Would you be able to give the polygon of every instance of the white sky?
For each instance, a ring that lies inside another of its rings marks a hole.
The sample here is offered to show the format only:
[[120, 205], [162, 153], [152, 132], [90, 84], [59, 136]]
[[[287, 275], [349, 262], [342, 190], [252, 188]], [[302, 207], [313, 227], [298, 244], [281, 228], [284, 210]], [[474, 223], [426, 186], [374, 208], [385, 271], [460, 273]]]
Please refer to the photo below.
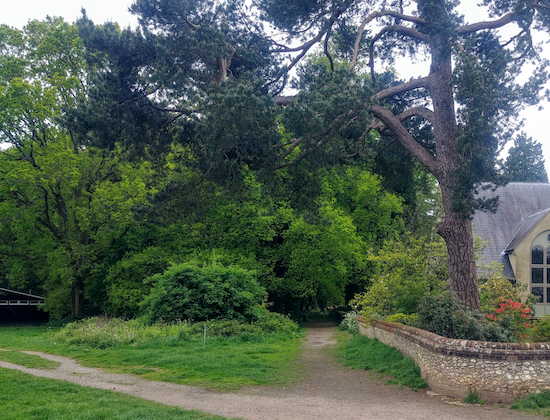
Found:
[[[127, 11], [133, 0], [16, 0], [2, 5], [0, 16], [0, 24], [5, 24], [17, 27], [22, 27], [30, 20], [36, 19], [41, 20], [48, 16], [63, 16], [67, 22], [73, 22], [81, 16], [81, 8], [85, 9], [90, 19], [96, 23], [102, 23], [106, 21], [118, 22], [121, 27], [133, 26], [137, 25], [137, 19]], [[524, 131], [542, 145], [545, 158], [547, 172], [550, 176], [550, 138], [549, 134], [550, 110], [550, 105], [546, 102], [542, 104], [545, 108], [541, 112], [534, 108], [526, 110], [523, 115], [526, 119]], [[479, 20], [479, 9], [475, 5], [479, 0], [462, 0], [461, 12], [466, 14], [467, 18], [470, 22]], [[468, 19], [468, 13], [469, 9], [477, 11], [473, 19]], [[550, 45], [546, 44], [544, 48], [550, 58]], [[425, 75], [425, 71], [419, 70], [418, 75]], [[403, 70], [401, 75], [406, 76]], [[415, 76], [414, 72], [409, 76]], [[420, 68], [425, 69], [425, 65]]]

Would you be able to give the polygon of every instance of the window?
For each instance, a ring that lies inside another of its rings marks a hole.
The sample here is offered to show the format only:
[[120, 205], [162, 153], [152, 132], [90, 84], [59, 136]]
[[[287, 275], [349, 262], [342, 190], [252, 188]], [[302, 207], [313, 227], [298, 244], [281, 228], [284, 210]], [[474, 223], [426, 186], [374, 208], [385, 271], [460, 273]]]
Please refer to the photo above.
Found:
[[533, 242], [531, 248], [531, 293], [538, 297], [540, 303], [550, 304], [550, 235], [549, 230], [538, 235]]

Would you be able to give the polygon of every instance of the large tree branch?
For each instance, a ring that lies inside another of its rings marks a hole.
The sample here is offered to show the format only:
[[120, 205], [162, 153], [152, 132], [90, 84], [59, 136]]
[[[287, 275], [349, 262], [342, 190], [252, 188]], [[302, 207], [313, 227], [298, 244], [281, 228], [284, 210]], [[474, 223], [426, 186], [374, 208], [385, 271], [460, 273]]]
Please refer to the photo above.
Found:
[[394, 134], [403, 147], [435, 176], [439, 178], [441, 174], [440, 173], [438, 162], [426, 149], [416, 142], [412, 136], [402, 124], [398, 117], [394, 115], [391, 111], [386, 108], [379, 105], [372, 105], [369, 110], [375, 116]]
[[424, 24], [426, 23], [424, 19], [418, 17], [406, 15], [395, 11], [387, 10], [383, 10], [381, 11], [373, 12], [362, 22], [358, 30], [358, 31], [354, 46], [353, 57], [349, 68], [352, 69], [356, 66], [357, 58], [362, 35], [366, 26], [374, 19], [387, 16], [391, 16], [403, 20], [419, 24]]
[[[433, 125], [435, 115], [433, 111], [425, 107], [413, 107], [396, 116], [400, 122], [402, 122], [412, 117], [416, 116], [421, 117]], [[381, 133], [389, 129], [381, 121], [377, 120], [370, 125], [364, 135], [374, 129]]]
[[290, 145], [284, 152], [284, 153], [280, 155], [277, 159], [279, 160], [283, 160], [284, 159], [294, 151], [296, 147], [302, 143], [302, 139], [293, 139], [293, 140]]
[[308, 155], [312, 153], [323, 145], [325, 139], [320, 139], [315, 145], [308, 148], [301, 152], [300, 153], [294, 160], [282, 163], [277, 165], [277, 169], [282, 169], [289, 166], [295, 165], [302, 160]]
[[465, 35], [484, 30], [491, 29], [497, 29], [502, 27], [514, 21], [516, 14], [514, 11], [505, 15], [499, 19], [492, 21], [484, 21], [476, 23], [455, 28], [455, 32], [460, 35]]
[[408, 109], [399, 115], [398, 114], [399, 121], [404, 121], [409, 118], [416, 116], [421, 117], [427, 121], [433, 124], [435, 117], [435, 115], [433, 111], [425, 107], [414, 107]]
[[371, 99], [375, 101], [380, 101], [387, 98], [406, 92], [410, 90], [422, 88], [427, 88], [431, 80], [431, 76], [426, 76], [426, 77], [415, 79], [383, 90], [375, 94]]

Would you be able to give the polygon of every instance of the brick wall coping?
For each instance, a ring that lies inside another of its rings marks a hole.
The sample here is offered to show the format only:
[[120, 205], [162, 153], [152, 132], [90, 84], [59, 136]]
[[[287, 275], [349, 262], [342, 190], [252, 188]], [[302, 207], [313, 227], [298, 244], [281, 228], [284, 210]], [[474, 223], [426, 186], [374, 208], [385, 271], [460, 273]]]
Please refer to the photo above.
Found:
[[499, 360], [546, 360], [550, 361], [550, 343], [504, 343], [469, 340], [453, 339], [443, 337], [421, 329], [397, 323], [380, 320], [369, 322], [362, 316], [357, 316], [357, 320], [366, 326], [372, 326], [406, 338], [410, 341], [434, 353], [476, 359]]

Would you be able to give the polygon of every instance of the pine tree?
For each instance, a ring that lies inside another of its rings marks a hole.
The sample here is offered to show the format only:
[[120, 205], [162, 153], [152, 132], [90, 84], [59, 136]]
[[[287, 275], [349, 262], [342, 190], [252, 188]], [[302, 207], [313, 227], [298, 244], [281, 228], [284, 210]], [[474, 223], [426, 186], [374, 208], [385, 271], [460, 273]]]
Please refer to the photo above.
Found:
[[541, 144], [531, 138], [528, 138], [523, 134], [517, 136], [514, 141], [514, 146], [510, 148], [508, 156], [503, 167], [503, 175], [506, 180], [510, 182], [531, 182], [548, 183], [548, 178], [547, 173], [544, 165], [545, 163], [542, 151]]

